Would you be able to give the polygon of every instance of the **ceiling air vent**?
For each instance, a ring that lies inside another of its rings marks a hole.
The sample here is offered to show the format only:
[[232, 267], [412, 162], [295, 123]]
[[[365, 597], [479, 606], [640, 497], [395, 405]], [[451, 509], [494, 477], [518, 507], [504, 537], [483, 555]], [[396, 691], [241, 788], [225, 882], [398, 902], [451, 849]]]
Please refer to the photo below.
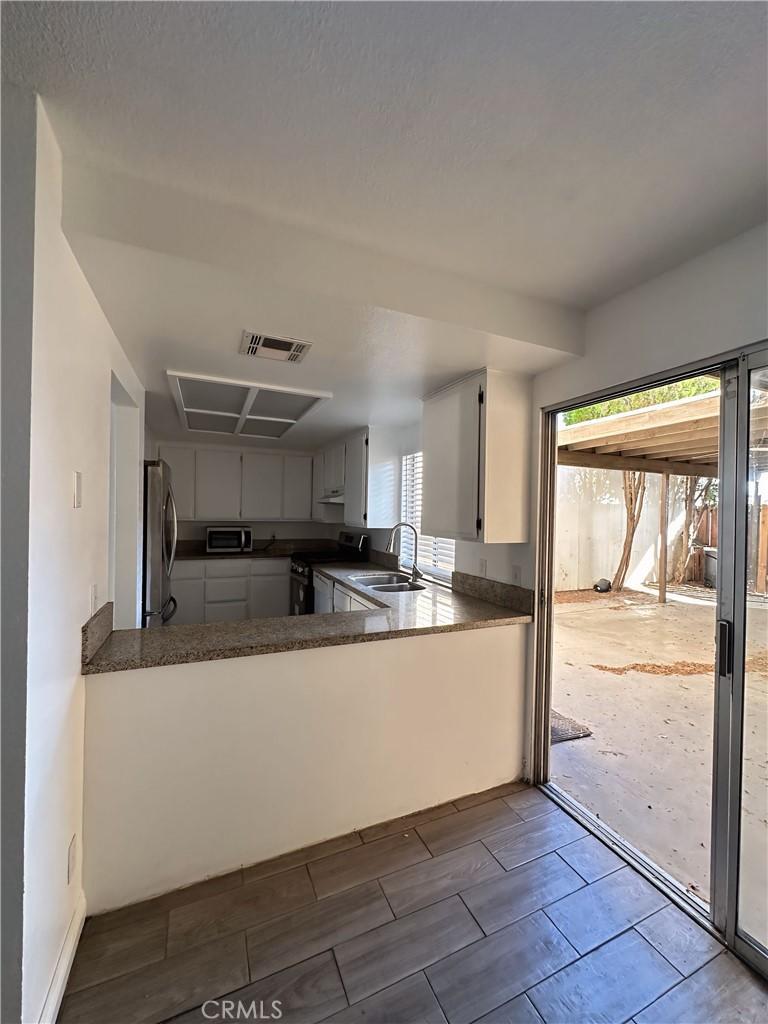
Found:
[[245, 355], [295, 363], [301, 362], [312, 344], [293, 339], [262, 335], [247, 331], [243, 331], [240, 353]]

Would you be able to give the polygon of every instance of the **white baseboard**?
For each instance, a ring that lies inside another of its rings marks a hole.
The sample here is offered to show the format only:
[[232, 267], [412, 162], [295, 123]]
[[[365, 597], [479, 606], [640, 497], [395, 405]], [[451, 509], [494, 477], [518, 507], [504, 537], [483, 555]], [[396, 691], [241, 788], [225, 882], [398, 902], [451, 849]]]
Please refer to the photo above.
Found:
[[71, 920], [66, 935], [43, 1006], [40, 1016], [40, 1024], [55, 1024], [63, 997], [79, 939], [84, 925], [86, 914], [86, 902], [85, 893], [81, 891]]

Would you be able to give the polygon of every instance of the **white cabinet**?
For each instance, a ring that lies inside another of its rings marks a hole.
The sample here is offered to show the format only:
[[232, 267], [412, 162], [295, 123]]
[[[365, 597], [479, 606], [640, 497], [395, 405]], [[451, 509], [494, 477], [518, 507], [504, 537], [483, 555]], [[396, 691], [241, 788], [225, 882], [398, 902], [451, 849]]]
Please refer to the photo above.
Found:
[[321, 576], [315, 573], [313, 578], [314, 592], [314, 613], [329, 613], [334, 610], [332, 596], [333, 586], [331, 582], [327, 577]]
[[528, 526], [531, 400], [529, 379], [486, 369], [425, 399], [422, 426], [423, 467], [422, 532], [428, 535], [492, 543], [517, 543], [529, 541]]
[[171, 469], [172, 477], [172, 483], [178, 518], [182, 520], [191, 520], [195, 518], [195, 448], [188, 448], [168, 446], [159, 446], [159, 458], [167, 462]]
[[247, 453], [242, 456], [242, 518], [247, 521], [258, 520], [280, 520], [283, 516], [284, 456], [275, 454]]
[[323, 477], [324, 482], [323, 491], [324, 496], [339, 495], [344, 494], [345, 484], [345, 443], [341, 443], [324, 450]]
[[346, 525], [368, 528], [391, 528], [400, 520], [401, 472], [402, 455], [399, 432], [391, 428], [369, 426], [346, 439], [346, 474], [344, 504], [344, 521]]
[[190, 624], [198, 624], [204, 621], [205, 604], [204, 597], [204, 581], [202, 577], [198, 579], [172, 579], [172, 594], [177, 603], [177, 609], [171, 621], [171, 625]]
[[333, 584], [333, 612], [345, 612], [350, 611], [351, 607], [350, 602], [351, 595], [344, 590], [337, 584]]
[[311, 456], [298, 456], [286, 455], [284, 459], [283, 489], [282, 496], [282, 518], [286, 520], [295, 520], [306, 521], [312, 518], [312, 482], [313, 460]]
[[195, 506], [195, 516], [198, 520], [217, 521], [239, 520], [241, 516], [241, 480], [242, 476], [241, 453], [220, 449], [215, 451], [206, 449], [198, 449], [196, 453]]
[[355, 433], [347, 438], [345, 446], [345, 472], [344, 517], [345, 525], [363, 527], [367, 526], [368, 441], [368, 430]]
[[231, 602], [216, 602], [210, 603], [206, 601], [205, 608], [205, 624], [213, 623], [242, 621], [249, 618], [247, 601]]
[[249, 601], [249, 618], [259, 618], [286, 616], [290, 611], [290, 559], [286, 558], [279, 559], [252, 559], [251, 566]]
[[177, 612], [173, 619], [174, 624], [238, 621], [250, 618], [271, 617], [289, 615], [290, 558], [253, 558], [241, 557], [200, 560], [182, 560], [176, 563], [172, 576], [172, 592], [177, 601]]

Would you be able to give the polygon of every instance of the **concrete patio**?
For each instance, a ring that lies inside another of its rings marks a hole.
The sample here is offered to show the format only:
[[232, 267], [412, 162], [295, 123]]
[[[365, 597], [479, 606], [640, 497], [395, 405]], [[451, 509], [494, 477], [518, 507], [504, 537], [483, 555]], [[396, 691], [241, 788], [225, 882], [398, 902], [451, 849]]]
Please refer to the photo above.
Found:
[[[551, 779], [703, 900], [709, 899], [711, 795], [714, 693], [715, 596], [700, 589], [685, 587], [669, 591], [669, 603], [661, 606], [651, 589], [602, 595], [582, 591], [557, 594], [554, 637], [553, 708], [591, 727], [592, 736], [552, 746]], [[766, 899], [768, 888], [767, 728], [768, 716], [768, 602], [750, 602], [749, 663], [745, 733], [745, 792], [743, 826], [743, 891], [749, 894], [741, 913], [742, 926], [767, 942]]]

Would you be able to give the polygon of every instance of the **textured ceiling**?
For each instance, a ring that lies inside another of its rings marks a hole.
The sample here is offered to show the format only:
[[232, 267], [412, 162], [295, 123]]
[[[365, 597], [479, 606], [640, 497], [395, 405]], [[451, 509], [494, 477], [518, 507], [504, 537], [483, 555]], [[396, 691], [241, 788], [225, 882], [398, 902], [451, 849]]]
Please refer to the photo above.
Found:
[[157, 3], [3, 3], [3, 74], [42, 93], [66, 155], [249, 207], [423, 264], [533, 295], [588, 307], [746, 229], [766, 217], [766, 6], [758, 3], [339, 3]]

